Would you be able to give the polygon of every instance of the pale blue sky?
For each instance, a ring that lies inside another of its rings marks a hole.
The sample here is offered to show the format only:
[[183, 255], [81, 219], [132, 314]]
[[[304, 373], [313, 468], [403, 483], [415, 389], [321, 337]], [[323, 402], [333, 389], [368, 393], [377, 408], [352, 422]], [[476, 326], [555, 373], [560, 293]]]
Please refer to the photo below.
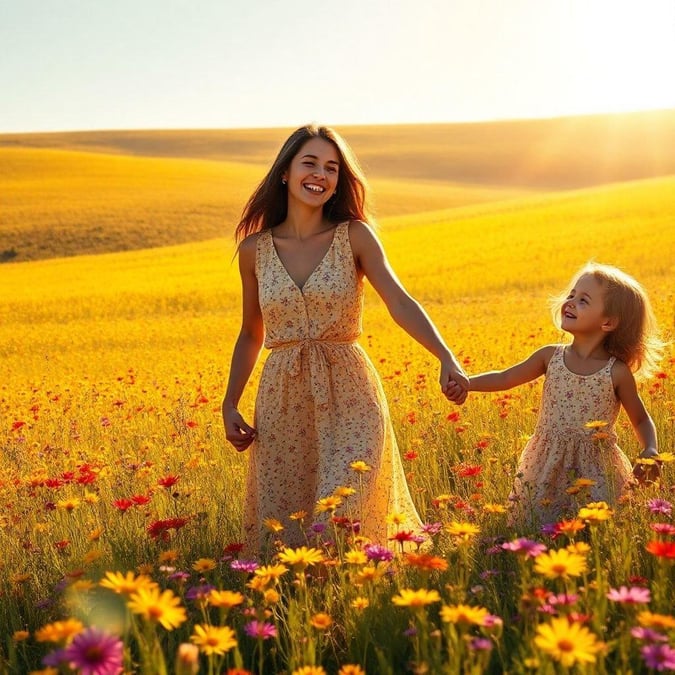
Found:
[[675, 0], [335, 0], [321, 3], [293, 0], [0, 0], [0, 132], [22, 131], [134, 128], [208, 128], [294, 126], [310, 121], [339, 125], [354, 124], [481, 120], [675, 107]]

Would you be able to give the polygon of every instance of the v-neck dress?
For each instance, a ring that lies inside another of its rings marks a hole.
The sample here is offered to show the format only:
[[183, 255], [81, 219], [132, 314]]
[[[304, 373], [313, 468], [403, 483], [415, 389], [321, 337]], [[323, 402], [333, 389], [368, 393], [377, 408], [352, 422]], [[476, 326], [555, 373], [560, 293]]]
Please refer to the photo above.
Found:
[[[264, 346], [270, 350], [261, 374], [255, 408], [256, 441], [251, 445], [244, 514], [244, 538], [247, 550], [258, 553], [266, 549], [271, 536], [264, 520], [276, 519], [285, 527], [277, 536], [288, 546], [306, 545], [314, 535], [310, 526], [332, 515], [333, 511], [315, 512], [319, 500], [333, 496], [338, 488], [351, 487], [357, 491], [344, 498], [333, 514], [359, 522], [361, 535], [384, 545], [392, 532], [386, 518], [392, 511], [406, 515], [402, 528], [416, 530], [421, 523], [408, 488], [383, 389], [374, 366], [357, 341], [362, 329], [363, 283], [358, 276], [349, 239], [348, 222], [337, 225], [329, 250], [301, 288], [292, 280], [277, 253], [270, 229], [258, 234], [255, 269], [258, 283], [259, 300], [266, 332]], [[361, 474], [349, 466], [360, 459], [371, 468]]]
[[[611, 371], [615, 358], [611, 357], [603, 368], [591, 375], [581, 375], [569, 370], [565, 362], [565, 347], [558, 344], [549, 362], [544, 382], [541, 406], [535, 430], [522, 453], [516, 471], [516, 477], [510, 499], [513, 504], [510, 520], [511, 525], [535, 526], [555, 522], [564, 517], [574, 517], [586, 503], [603, 501], [613, 504], [632, 481], [632, 469], [630, 461], [618, 446], [614, 426], [620, 410], [620, 403], [615, 394]], [[590, 483], [586, 487], [575, 485], [577, 480], [584, 478]], [[604, 422], [606, 426], [586, 425], [590, 422]]]

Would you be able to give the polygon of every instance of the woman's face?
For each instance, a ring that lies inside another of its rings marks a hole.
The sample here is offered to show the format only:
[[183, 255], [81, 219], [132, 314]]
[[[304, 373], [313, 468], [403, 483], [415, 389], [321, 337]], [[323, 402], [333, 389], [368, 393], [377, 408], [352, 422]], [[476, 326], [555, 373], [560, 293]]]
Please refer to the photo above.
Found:
[[288, 169], [283, 176], [287, 183], [289, 202], [294, 199], [311, 206], [323, 206], [333, 195], [337, 187], [340, 166], [338, 151], [332, 143], [320, 137], [316, 137], [307, 141], [293, 159]]

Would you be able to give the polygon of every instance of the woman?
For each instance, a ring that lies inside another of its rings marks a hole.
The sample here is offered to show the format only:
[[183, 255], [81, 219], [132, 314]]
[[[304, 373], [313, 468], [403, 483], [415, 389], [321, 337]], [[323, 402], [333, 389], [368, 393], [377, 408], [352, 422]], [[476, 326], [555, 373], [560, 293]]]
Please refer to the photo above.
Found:
[[[440, 361], [440, 384], [445, 394], [452, 387], [451, 399], [459, 403], [465, 400], [468, 381], [461, 367], [420, 305], [406, 292], [391, 269], [377, 237], [367, 223], [367, 185], [354, 154], [342, 138], [330, 128], [307, 125], [296, 130], [286, 141], [272, 166], [247, 203], [236, 231], [243, 298], [242, 326], [234, 348], [228, 386], [222, 406], [227, 440], [240, 452], [251, 446], [244, 519], [244, 540], [250, 552], [262, 551], [266, 518], [284, 523], [283, 541], [293, 547], [307, 542], [303, 527], [310, 520], [319, 500], [333, 496], [337, 488], [360, 485], [359, 491], [337, 508], [336, 512], [359, 522], [361, 533], [376, 543], [387, 543], [387, 515], [392, 512], [405, 514], [404, 529], [416, 529], [421, 523], [409, 493], [380, 380], [365, 352], [356, 342], [361, 330], [364, 277], [369, 280], [398, 324]], [[238, 402], [264, 344], [270, 351], [262, 373], [256, 400], [255, 427], [249, 426], [237, 410]], [[362, 471], [358, 476], [351, 466], [354, 461], [365, 461]], [[339, 498], [321, 504], [331, 514]]]

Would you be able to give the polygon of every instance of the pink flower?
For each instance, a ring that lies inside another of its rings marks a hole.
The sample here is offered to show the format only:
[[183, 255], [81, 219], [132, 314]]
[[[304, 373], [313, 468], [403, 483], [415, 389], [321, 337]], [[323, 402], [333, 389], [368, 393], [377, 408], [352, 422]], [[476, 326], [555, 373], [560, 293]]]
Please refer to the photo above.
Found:
[[70, 668], [77, 671], [81, 675], [117, 675], [123, 671], [123, 644], [117, 637], [95, 627], [90, 627], [74, 637], [68, 648], [58, 650], [44, 659], [45, 665], [56, 666], [66, 661]]
[[545, 545], [535, 541], [524, 538], [519, 538], [511, 542], [502, 543], [502, 548], [505, 550], [511, 551], [524, 556], [535, 558], [546, 551], [547, 547]]
[[666, 500], [662, 499], [655, 498], [648, 501], [647, 505], [651, 513], [658, 513], [666, 515], [670, 515], [672, 511], [672, 504]]
[[627, 604], [645, 604], [650, 602], [651, 598], [650, 589], [636, 586], [632, 587], [621, 586], [619, 589], [610, 589], [607, 596], [610, 600]]
[[277, 630], [274, 624], [267, 622], [262, 622], [254, 620], [244, 626], [244, 632], [251, 637], [266, 640], [277, 636]]

